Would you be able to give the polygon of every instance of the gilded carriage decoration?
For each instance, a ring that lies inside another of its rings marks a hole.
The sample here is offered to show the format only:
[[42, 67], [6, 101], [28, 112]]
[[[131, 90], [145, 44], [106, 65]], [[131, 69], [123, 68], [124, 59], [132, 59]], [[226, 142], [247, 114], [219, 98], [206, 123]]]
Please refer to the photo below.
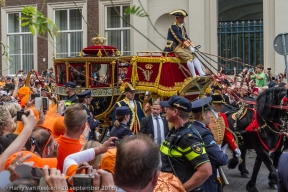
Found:
[[131, 82], [137, 91], [136, 96], [139, 101], [144, 102], [145, 91], [150, 91], [152, 97], [161, 97], [161, 99], [167, 99], [173, 95], [178, 94], [192, 100], [198, 97], [202, 94], [199, 88], [204, 90], [212, 81], [212, 77], [202, 77], [192, 78], [185, 61], [173, 56], [165, 55], [161, 52], [149, 52], [151, 51], [139, 52], [133, 56], [121, 56], [121, 52], [116, 47], [105, 45], [107, 39], [99, 35], [91, 40], [95, 44], [87, 47], [80, 51], [79, 55], [74, 57], [60, 58], [55, 58], [55, 53], [53, 58], [55, 70], [56, 86], [57, 96], [63, 99], [66, 95], [64, 86], [69, 80], [77, 84], [76, 93], [84, 91], [88, 89], [91, 90], [93, 98], [91, 104], [93, 107], [95, 119], [102, 120], [102, 122], [97, 130], [98, 138], [101, 142], [105, 136], [109, 135], [106, 128], [112, 124], [109, 118], [113, 111], [115, 103], [124, 97], [123, 91], [124, 82]]

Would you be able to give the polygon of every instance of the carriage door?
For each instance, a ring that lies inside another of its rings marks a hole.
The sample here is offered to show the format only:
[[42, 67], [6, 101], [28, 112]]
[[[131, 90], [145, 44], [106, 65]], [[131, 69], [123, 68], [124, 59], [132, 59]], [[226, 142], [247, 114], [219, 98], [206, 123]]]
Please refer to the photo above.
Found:
[[[243, 69], [245, 64], [248, 64], [250, 69], [260, 63], [264, 65], [263, 54], [263, 0], [218, 0], [218, 53], [219, 57], [218, 61], [221, 65], [223, 69], [223, 73], [230, 75], [234, 75], [234, 68], [235, 66], [238, 74]], [[228, 60], [231, 58], [239, 62]], [[218, 67], [220, 70], [220, 65]]]

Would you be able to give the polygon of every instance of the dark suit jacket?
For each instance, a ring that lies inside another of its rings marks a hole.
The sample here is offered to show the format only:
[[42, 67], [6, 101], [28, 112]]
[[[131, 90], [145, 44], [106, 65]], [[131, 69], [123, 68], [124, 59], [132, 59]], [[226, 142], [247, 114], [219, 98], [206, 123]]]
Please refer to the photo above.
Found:
[[[143, 117], [141, 120], [140, 127], [140, 133], [144, 133], [150, 135], [154, 140], [154, 127], [153, 122], [152, 115], [148, 115], [150, 116]], [[163, 122], [164, 132], [164, 140], [167, 135], [169, 131], [168, 124], [168, 123], [165, 117], [161, 116]]]
[[128, 127], [128, 126], [122, 123], [120, 123], [120, 126], [116, 128], [117, 127], [113, 127], [110, 133], [110, 136], [113, 137], [117, 137], [119, 139], [123, 139], [125, 135], [126, 136], [129, 135], [129, 136], [133, 135], [129, 128]]

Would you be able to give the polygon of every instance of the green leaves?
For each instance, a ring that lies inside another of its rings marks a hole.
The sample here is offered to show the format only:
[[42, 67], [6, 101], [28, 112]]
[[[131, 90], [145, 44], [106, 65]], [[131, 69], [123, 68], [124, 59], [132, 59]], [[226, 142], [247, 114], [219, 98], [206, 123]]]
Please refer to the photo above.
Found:
[[132, 7], [130, 7], [130, 6], [125, 9], [124, 11], [124, 15], [136, 15], [140, 17], [146, 17], [150, 16], [146, 13], [146, 11], [142, 9], [141, 8], [140, 6], [136, 7], [135, 5]]
[[57, 36], [58, 34], [58, 30], [59, 30], [55, 23], [53, 21], [46, 17], [34, 7], [30, 6], [31, 7], [24, 7], [22, 11], [22, 16], [24, 16], [18, 19], [22, 21], [21, 23], [21, 27], [23, 27], [29, 25], [29, 29], [32, 34], [35, 35], [35, 29], [37, 30], [38, 34], [42, 35], [48, 32], [50, 36], [53, 40], [54, 36]]

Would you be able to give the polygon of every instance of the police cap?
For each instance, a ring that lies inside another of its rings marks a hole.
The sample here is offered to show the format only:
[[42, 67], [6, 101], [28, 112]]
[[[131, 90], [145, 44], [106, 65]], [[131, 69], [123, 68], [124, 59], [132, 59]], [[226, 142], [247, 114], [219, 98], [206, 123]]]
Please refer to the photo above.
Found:
[[188, 16], [187, 12], [185, 10], [179, 9], [174, 11], [173, 11], [169, 13], [169, 15], [180, 16], [184, 16], [184, 17]]
[[91, 90], [87, 90], [85, 91], [77, 94], [78, 99], [79, 98], [90, 98], [91, 96]]
[[191, 112], [191, 108], [192, 106], [190, 101], [185, 98], [180, 96], [175, 95], [173, 96], [167, 101], [162, 101], [161, 100], [160, 105], [164, 107], [170, 107], [168, 106], [174, 107], [182, 111], [187, 112]]
[[129, 107], [125, 106], [121, 106], [121, 107], [116, 108], [116, 112], [115, 112], [117, 116], [124, 116], [130, 114], [130, 111]]
[[73, 82], [67, 82], [65, 86], [65, 87], [76, 88], [76, 84]]
[[212, 98], [210, 97], [206, 97], [204, 98], [203, 98], [196, 100], [192, 102], [192, 112], [194, 113], [203, 112], [207, 110], [211, 110], [211, 107], [210, 109], [209, 104], [212, 100]]

